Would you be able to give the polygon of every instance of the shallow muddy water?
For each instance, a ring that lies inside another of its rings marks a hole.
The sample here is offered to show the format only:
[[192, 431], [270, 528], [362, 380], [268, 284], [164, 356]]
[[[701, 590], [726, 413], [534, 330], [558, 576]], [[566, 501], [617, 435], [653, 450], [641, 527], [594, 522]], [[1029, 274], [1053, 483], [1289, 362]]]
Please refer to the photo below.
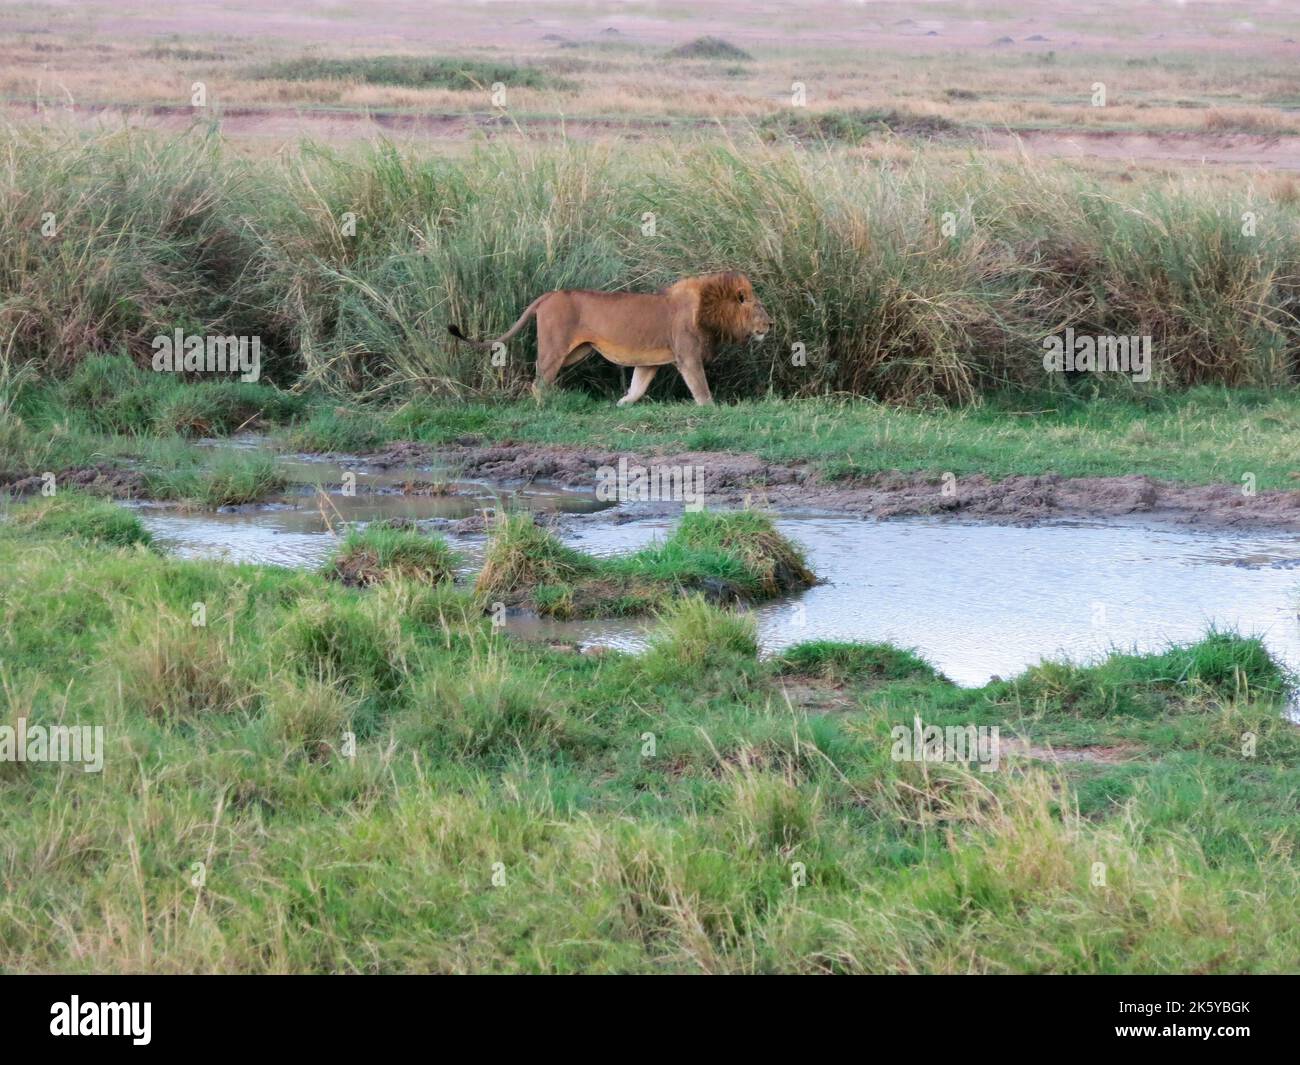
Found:
[[276, 462], [290, 483], [285, 492], [263, 503], [205, 511], [185, 511], [170, 505], [134, 503], [141, 519], [165, 549], [186, 558], [221, 558], [231, 561], [302, 567], [318, 566], [337, 546], [337, 535], [350, 526], [382, 519], [457, 520], [500, 507], [564, 513], [590, 513], [607, 507], [592, 495], [541, 486], [500, 487], [481, 482], [457, 480], [447, 471], [410, 467], [374, 469], [355, 459], [318, 459], [307, 456], [281, 456]]
[[[1112, 649], [1148, 651], [1201, 637], [1212, 624], [1263, 637], [1274, 654], [1300, 671], [1300, 538], [1284, 534], [1207, 532], [1122, 521], [1041, 524], [1030, 527], [978, 524], [926, 518], [876, 522], [823, 513], [784, 513], [777, 522], [782, 532], [801, 543], [822, 583], [795, 597], [755, 608], [762, 647], [769, 651], [811, 639], [882, 641], [916, 650], [959, 685], [980, 685], [996, 674], [1006, 678], [1047, 656], [1091, 661]], [[435, 489], [454, 494], [401, 494], [402, 486], [419, 493], [442, 476], [425, 468], [369, 469], [356, 461], [283, 458], [292, 488], [272, 504], [193, 514], [147, 504], [138, 505], [141, 518], [163, 547], [181, 555], [302, 567], [318, 565], [332, 551], [343, 528], [381, 518], [457, 519], [497, 505], [591, 516], [567, 521], [558, 532], [567, 543], [596, 555], [629, 552], [668, 532], [675, 518], [640, 515], [634, 506], [608, 511], [590, 494], [537, 486], [509, 487], [453, 480]], [[645, 645], [647, 622], [640, 620], [562, 622], [515, 616], [508, 627], [521, 637], [632, 649]], [[471, 573], [481, 558], [483, 535], [452, 536]], [[356, 474], [355, 495], [340, 490], [347, 473]]]

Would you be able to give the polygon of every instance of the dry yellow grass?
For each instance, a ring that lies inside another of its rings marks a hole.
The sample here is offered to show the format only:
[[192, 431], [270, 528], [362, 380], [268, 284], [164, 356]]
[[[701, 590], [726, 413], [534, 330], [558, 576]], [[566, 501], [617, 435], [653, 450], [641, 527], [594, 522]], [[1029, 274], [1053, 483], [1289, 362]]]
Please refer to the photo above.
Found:
[[[256, 68], [305, 55], [347, 59], [388, 54], [459, 56], [540, 66], [571, 83], [570, 91], [510, 88], [508, 108], [516, 116], [666, 120], [755, 119], [790, 107], [793, 84], [801, 83], [811, 110], [905, 109], [971, 126], [1273, 135], [1300, 133], [1300, 116], [1282, 109], [1294, 98], [1294, 81], [1276, 40], [1231, 36], [1232, 24], [1218, 28], [1219, 37], [1200, 37], [1159, 7], [1120, 5], [1100, 29], [1036, 8], [1032, 0], [1018, 7], [1038, 16], [1043, 34], [1017, 36], [1015, 47], [993, 47], [999, 15], [985, 11], [986, 26], [927, 8], [911, 35], [868, 32], [862, 47], [815, 32], [816, 20], [770, 11], [756, 24], [736, 5], [736, 38], [753, 60], [667, 60], [667, 47], [691, 36], [703, 16], [677, 11], [680, 28], [600, 38], [585, 15], [556, 7], [546, 27], [504, 29], [490, 46], [470, 12], [463, 32], [424, 47], [416, 39], [380, 46], [360, 33], [329, 33], [310, 40], [274, 30], [241, 38], [216, 35], [211, 24], [159, 40], [133, 31], [130, 16], [93, 35], [72, 19], [54, 25], [54, 31], [0, 36], [0, 95], [23, 112], [109, 105], [172, 108], [188, 113], [193, 82], [204, 82], [210, 104], [227, 108], [285, 108], [490, 114], [495, 110], [486, 85], [481, 92], [339, 80], [260, 80]], [[915, 4], [880, 5], [879, 26], [902, 25]], [[303, 130], [327, 138], [371, 135], [372, 129]], [[1126, 17], [1142, 20], [1130, 39], [1113, 35]], [[1095, 84], [1106, 85], [1107, 107], [1091, 105]], [[930, 25], [942, 27], [932, 40], [921, 36]], [[441, 130], [437, 137], [464, 136], [464, 130]], [[1171, 30], [1163, 42], [1152, 30]]]

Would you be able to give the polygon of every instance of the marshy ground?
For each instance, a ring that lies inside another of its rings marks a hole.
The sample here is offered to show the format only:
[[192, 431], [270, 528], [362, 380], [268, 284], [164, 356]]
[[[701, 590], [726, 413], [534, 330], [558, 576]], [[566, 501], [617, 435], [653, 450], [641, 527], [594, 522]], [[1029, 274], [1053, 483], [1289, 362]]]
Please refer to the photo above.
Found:
[[[70, 489], [13, 503], [0, 529], [4, 592], [4, 694], [10, 720], [102, 722], [108, 742], [103, 776], [73, 766], [5, 765], [0, 802], [13, 805], [3, 853], [12, 886], [0, 908], [6, 968], [292, 971], [1232, 971], [1288, 969], [1294, 952], [1297, 727], [1287, 718], [1291, 680], [1259, 638], [1212, 631], [1148, 653], [1091, 654], [1092, 666], [1055, 660], [957, 684], [904, 646], [819, 637], [823, 609], [809, 599], [803, 629], [787, 617], [779, 651], [759, 654], [767, 621], [689, 595], [699, 575], [744, 578], [743, 560], [665, 551], [675, 520], [649, 508], [663, 545], [646, 558], [635, 530], [575, 491], [520, 483], [498, 554], [479, 532], [457, 536], [455, 515], [487, 506], [508, 513], [511, 494], [447, 465], [416, 471], [437, 449], [412, 443], [378, 447], [374, 465], [289, 459], [293, 479], [320, 464], [327, 496], [364, 509], [367, 489], [342, 497], [333, 478], [371, 468], [380, 498], [421, 503], [423, 517], [334, 513], [301, 496], [291, 513], [322, 521], [309, 569], [215, 561], [221, 534], [206, 533], [206, 559], [176, 559], [175, 525], [257, 514], [248, 504], [213, 511], [220, 494], [140, 510]], [[215, 449], [177, 438], [85, 436], [74, 446], [118, 455], [149, 486], [149, 462], [179, 462], [196, 485], [265, 461], [281, 494], [272, 449], [352, 418], [303, 407], [261, 439]], [[574, 590], [591, 578], [652, 575], [658, 565], [668, 588], [630, 643], [606, 632], [496, 624], [491, 606], [517, 591], [533, 605], [573, 614]], [[919, 719], [935, 727], [999, 726], [1000, 767], [892, 760], [895, 730]], [[1295, 626], [1285, 542], [1204, 566], [1229, 578], [1274, 580], [1283, 625]], [[623, 535], [593, 555], [562, 547], [554, 537], [593, 521]], [[1120, 563], [1111, 589], [1091, 565], [1089, 595], [1111, 601], [1136, 587]], [[959, 587], [940, 597], [903, 593], [917, 610], [963, 611]], [[964, 569], [1026, 549], [1007, 544], [959, 553]], [[861, 587], [861, 618], [889, 612], [891, 592]], [[1209, 602], [1261, 602], [1258, 585], [1214, 589]], [[904, 540], [877, 548], [884, 578], [914, 529], [885, 522]], [[540, 415], [532, 405], [496, 409], [517, 427]], [[835, 518], [862, 556], [862, 519]], [[431, 423], [464, 437], [449, 407]], [[809, 567], [835, 556], [814, 536]], [[1176, 562], [1155, 584], [1172, 590], [1184, 563]], [[58, 908], [64, 931], [34, 916]], [[745, 407], [696, 414], [734, 420]], [[551, 560], [557, 572], [521, 572]]]
[[[665, 607], [644, 652], [594, 654], [519, 640], [492, 622], [472, 590], [455, 585], [446, 548], [424, 535], [419, 552], [370, 538], [371, 564], [391, 569], [380, 581], [341, 582], [330, 574], [168, 558], [128, 509], [67, 494], [18, 506], [0, 529], [5, 586], [4, 690], [11, 720], [102, 722], [108, 739], [102, 776], [71, 766], [5, 764], [0, 800], [6, 807], [3, 962], [8, 969], [339, 971], [1227, 971], [1287, 969], [1295, 955], [1297, 728], [1283, 716], [1288, 682], [1258, 640], [1220, 633], [1155, 655], [1114, 655], [1091, 667], [1049, 662], [981, 687], [958, 688], [915, 655], [887, 645], [808, 641], [761, 660], [752, 620], [690, 596]], [[998, 725], [1007, 739], [999, 769], [891, 759], [895, 725], [910, 730], [916, 717], [936, 726]]]

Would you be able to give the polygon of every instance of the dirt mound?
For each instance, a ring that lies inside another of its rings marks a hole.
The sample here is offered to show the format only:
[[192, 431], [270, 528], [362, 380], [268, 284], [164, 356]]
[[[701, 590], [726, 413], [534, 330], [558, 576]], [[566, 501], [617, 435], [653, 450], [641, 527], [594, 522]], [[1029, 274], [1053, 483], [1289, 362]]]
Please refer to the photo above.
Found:
[[723, 38], [712, 36], [704, 36], [681, 45], [667, 52], [665, 57], [675, 59], [719, 59], [737, 61], [753, 60], [751, 55]]

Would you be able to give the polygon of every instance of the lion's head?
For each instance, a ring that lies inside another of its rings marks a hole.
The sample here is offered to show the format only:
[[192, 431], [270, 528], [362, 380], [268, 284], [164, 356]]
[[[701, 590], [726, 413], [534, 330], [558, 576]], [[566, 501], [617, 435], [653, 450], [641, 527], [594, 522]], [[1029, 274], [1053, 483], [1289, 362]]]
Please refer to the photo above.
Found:
[[772, 320], [756, 296], [749, 278], [740, 272], [725, 272], [699, 278], [700, 302], [699, 323], [714, 332], [720, 338], [734, 341], [763, 340], [772, 327]]

